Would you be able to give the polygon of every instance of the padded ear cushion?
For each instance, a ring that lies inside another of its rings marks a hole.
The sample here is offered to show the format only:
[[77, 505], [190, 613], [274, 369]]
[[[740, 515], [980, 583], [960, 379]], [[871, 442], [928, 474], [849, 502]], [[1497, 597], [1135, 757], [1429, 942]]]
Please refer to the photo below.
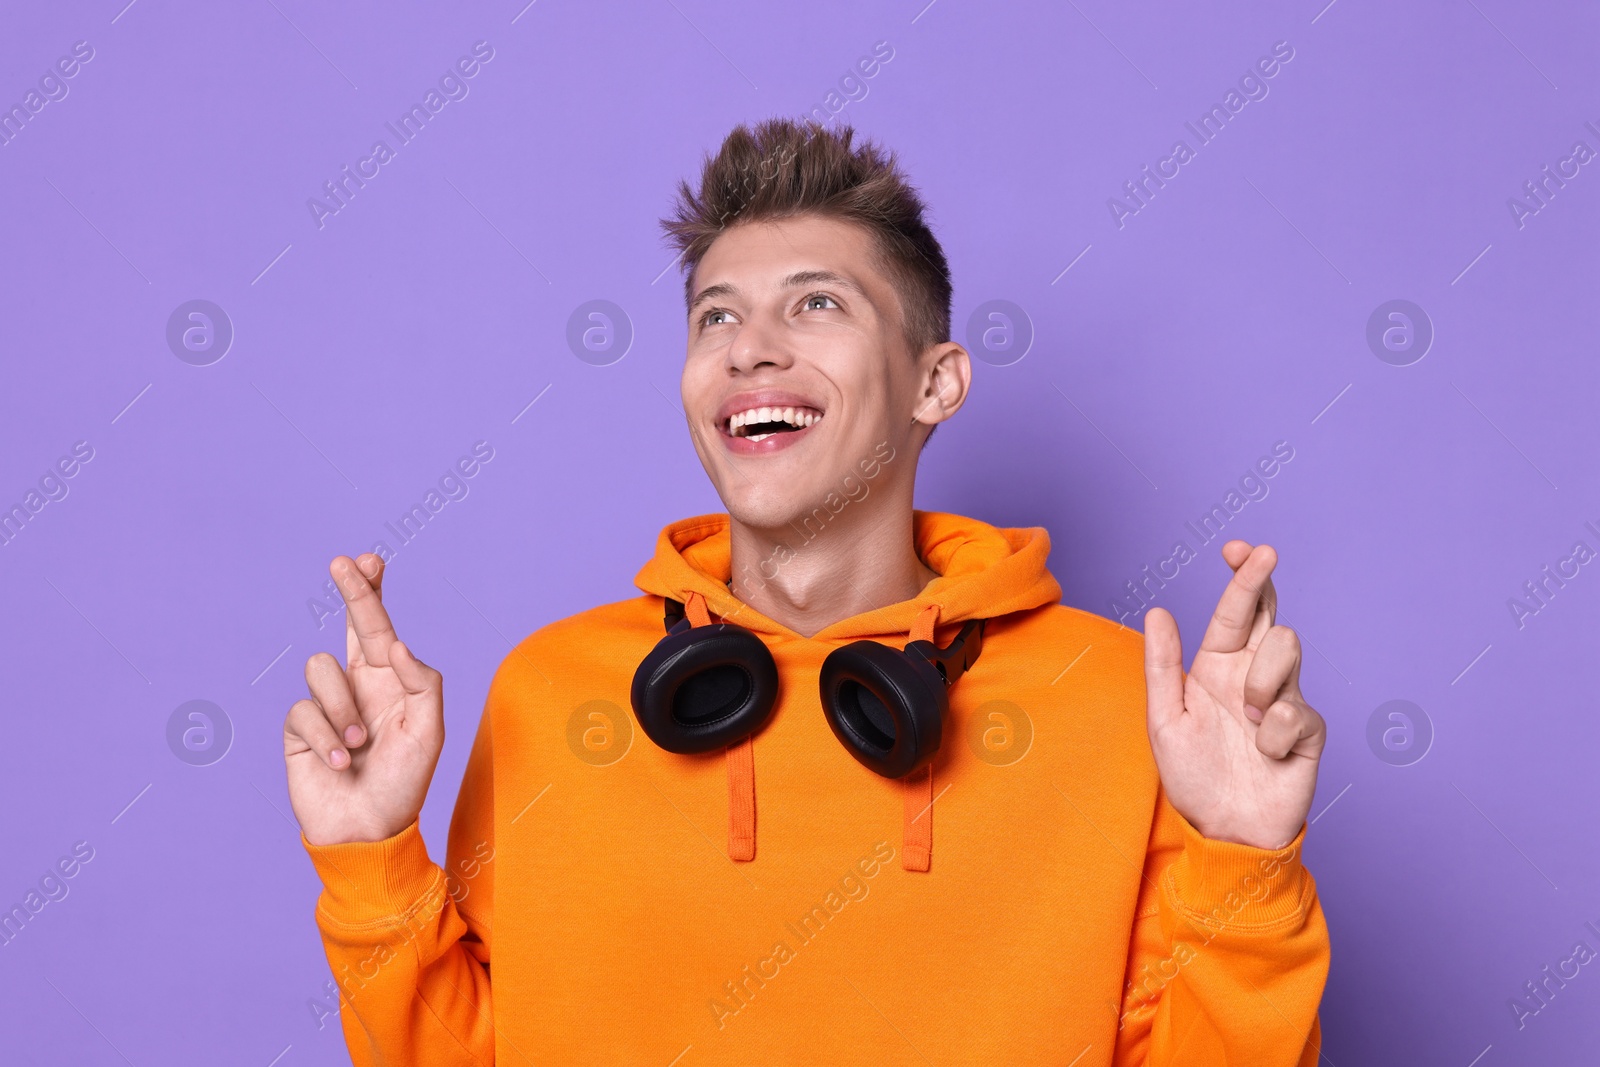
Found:
[[837, 648], [825, 659], [819, 677], [822, 708], [837, 739], [856, 759], [882, 777], [903, 778], [932, 760], [940, 745], [947, 700], [946, 688], [936, 668], [924, 658], [867, 639]]
[[666, 635], [639, 665], [631, 686], [631, 701], [642, 730], [658, 746], [672, 753], [689, 754], [706, 752], [738, 740], [760, 728], [775, 707], [779, 685], [777, 668], [769, 649], [752, 631], [734, 624], [720, 623]]

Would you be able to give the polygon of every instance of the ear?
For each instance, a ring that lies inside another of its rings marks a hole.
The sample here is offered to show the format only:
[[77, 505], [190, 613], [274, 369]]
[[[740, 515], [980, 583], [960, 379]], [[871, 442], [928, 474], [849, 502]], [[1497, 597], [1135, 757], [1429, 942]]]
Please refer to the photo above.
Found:
[[943, 342], [925, 351], [920, 361], [919, 387], [912, 421], [934, 426], [952, 417], [965, 401], [971, 385], [971, 367], [969, 354], [964, 347], [955, 342]]

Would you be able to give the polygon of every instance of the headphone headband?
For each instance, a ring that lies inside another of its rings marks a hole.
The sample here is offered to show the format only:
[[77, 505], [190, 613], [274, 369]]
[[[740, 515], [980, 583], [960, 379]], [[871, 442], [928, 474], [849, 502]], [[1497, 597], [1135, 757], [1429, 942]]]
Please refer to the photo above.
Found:
[[978, 660], [982, 647], [982, 640], [986, 619], [974, 619], [966, 622], [949, 644], [942, 649], [930, 641], [913, 641], [906, 646], [905, 651], [923, 656], [933, 665], [943, 679], [947, 688], [952, 685]]
[[[936, 668], [947, 687], [954, 684], [978, 659], [981, 653], [986, 619], [975, 619], [967, 621], [947, 646], [941, 648], [931, 641], [914, 641], [905, 646], [905, 652], [919, 655]], [[669, 634], [689, 628], [685, 625], [685, 608], [682, 602], [664, 597], [664, 627]]]

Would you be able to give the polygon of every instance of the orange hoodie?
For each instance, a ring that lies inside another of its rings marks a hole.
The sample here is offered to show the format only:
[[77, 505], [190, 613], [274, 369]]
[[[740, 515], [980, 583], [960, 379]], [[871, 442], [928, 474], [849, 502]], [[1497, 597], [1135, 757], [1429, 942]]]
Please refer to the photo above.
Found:
[[[655, 1064], [664, 1067], [764, 1063], [1175, 1065], [1314, 1066], [1321, 1040], [1317, 1014], [1330, 956], [1325, 921], [1296, 839], [1278, 852], [1202, 838], [1163, 796], [1146, 731], [1141, 634], [1060, 603], [1043, 528], [999, 529], [959, 515], [917, 511], [913, 530], [920, 558], [939, 575], [912, 600], [841, 620], [805, 639], [731, 596], [728, 516], [707, 515], [668, 525], [635, 582], [645, 594], [553, 622], [524, 639], [496, 670], [462, 784], [442, 868], [431, 861], [415, 823], [387, 841], [306, 847], [325, 886], [315, 914], [341, 995], [341, 1022], [355, 1065]], [[753, 629], [771, 648], [782, 681], [778, 707], [753, 742], [699, 756], [667, 754], [642, 735], [628, 705], [633, 671], [664, 633], [664, 597]], [[952, 688], [943, 742], [929, 774], [889, 781], [859, 764], [834, 738], [821, 711], [816, 677], [828, 651], [862, 637], [901, 647], [919, 629], [945, 645], [964, 619], [989, 618], [980, 659]]]

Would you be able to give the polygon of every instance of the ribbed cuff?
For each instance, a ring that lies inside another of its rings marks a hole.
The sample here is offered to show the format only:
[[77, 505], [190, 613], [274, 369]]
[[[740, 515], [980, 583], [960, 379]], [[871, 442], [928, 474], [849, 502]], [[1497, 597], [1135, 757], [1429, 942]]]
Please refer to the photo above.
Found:
[[331, 918], [346, 924], [371, 922], [403, 917], [442, 880], [442, 870], [430, 859], [417, 822], [413, 823], [392, 837], [376, 842], [356, 842], [321, 846], [310, 843], [302, 834], [302, 842], [323, 884], [324, 890], [320, 906]]
[[1301, 851], [1308, 824], [1303, 823], [1295, 838], [1281, 849], [1268, 849], [1207, 838], [1183, 819], [1183, 851], [1167, 870], [1173, 897], [1188, 915], [1210, 927], [1240, 929], [1268, 925], [1302, 914], [1309, 875], [1303, 865]]

